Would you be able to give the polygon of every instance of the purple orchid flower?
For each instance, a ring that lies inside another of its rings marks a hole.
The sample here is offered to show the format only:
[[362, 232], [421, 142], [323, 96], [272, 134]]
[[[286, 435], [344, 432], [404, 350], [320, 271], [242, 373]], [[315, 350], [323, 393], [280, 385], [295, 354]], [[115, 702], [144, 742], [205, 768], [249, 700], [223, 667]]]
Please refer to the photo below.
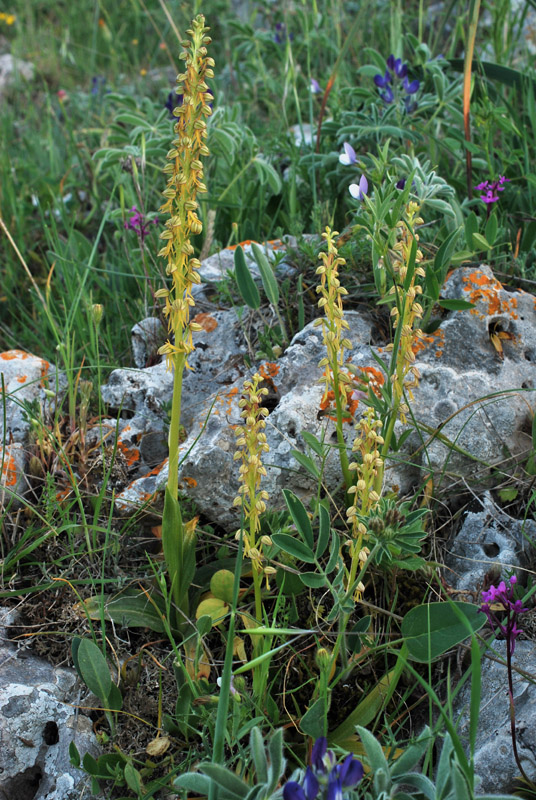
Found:
[[499, 198], [498, 192], [502, 192], [505, 188], [504, 183], [511, 181], [504, 176], [500, 176], [497, 180], [493, 181], [488, 180], [478, 184], [475, 188], [480, 191], [484, 191], [486, 193], [480, 196], [481, 200], [488, 205], [497, 202]]
[[[481, 592], [483, 603], [480, 609], [487, 616], [491, 626], [500, 630], [502, 634], [507, 640], [512, 655], [514, 651], [516, 639], [523, 631], [517, 628], [517, 616], [529, 610], [523, 607], [522, 601], [518, 600], [514, 601], [513, 592], [517, 579], [515, 575], [510, 578], [508, 586], [504, 580], [500, 582], [498, 588], [492, 585], [488, 591]], [[499, 604], [502, 606], [502, 611], [491, 607]]]
[[138, 210], [135, 204], [130, 210], [131, 216], [124, 222], [124, 228], [128, 230], [132, 230], [136, 232], [142, 244], [143, 244], [149, 231], [149, 226], [151, 223], [157, 225], [158, 223], [158, 218], [154, 219], [150, 222], [146, 221], [142, 213]]

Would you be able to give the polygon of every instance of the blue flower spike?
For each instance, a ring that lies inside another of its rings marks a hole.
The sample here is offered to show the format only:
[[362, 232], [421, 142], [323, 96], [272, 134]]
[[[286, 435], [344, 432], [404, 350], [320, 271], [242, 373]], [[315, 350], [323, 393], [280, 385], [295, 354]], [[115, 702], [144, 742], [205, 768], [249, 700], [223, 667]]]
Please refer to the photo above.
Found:
[[380, 91], [380, 96], [386, 105], [393, 103], [395, 99], [395, 92], [394, 88], [397, 81], [401, 81], [403, 90], [406, 94], [403, 101], [406, 112], [410, 113], [417, 108], [417, 103], [411, 100], [410, 97], [418, 91], [420, 84], [418, 80], [408, 81], [408, 65], [402, 62], [402, 58], [395, 58], [394, 54], [390, 54], [387, 60], [387, 69], [384, 75], [380, 73], [376, 74], [373, 79], [376, 86], [384, 91]]
[[287, 782], [283, 789], [283, 800], [345, 800], [343, 789], [351, 788], [357, 785], [363, 776], [364, 772], [361, 762], [350, 753], [338, 764], [335, 754], [327, 748], [327, 737], [320, 737], [314, 743], [311, 755], [311, 765], [307, 767], [302, 782], [291, 781]]

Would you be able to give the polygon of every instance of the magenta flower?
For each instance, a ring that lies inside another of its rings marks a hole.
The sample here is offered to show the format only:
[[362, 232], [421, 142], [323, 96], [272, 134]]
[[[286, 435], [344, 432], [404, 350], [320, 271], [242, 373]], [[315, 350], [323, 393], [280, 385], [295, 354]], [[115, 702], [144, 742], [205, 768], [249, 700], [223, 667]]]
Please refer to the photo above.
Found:
[[158, 218], [155, 219], [150, 222], [146, 221], [142, 213], [138, 210], [135, 204], [130, 210], [131, 216], [124, 222], [124, 228], [128, 230], [132, 230], [136, 232], [142, 244], [143, 244], [148, 233], [150, 224], [158, 224]]
[[498, 201], [499, 197], [498, 192], [504, 191], [505, 187], [503, 183], [511, 181], [504, 176], [500, 176], [498, 180], [492, 181], [485, 181], [477, 185], [475, 188], [485, 193], [479, 196], [481, 200], [488, 205]]
[[[488, 591], [482, 591], [483, 604], [480, 609], [487, 616], [491, 626], [499, 629], [507, 641], [510, 649], [510, 654], [514, 652], [516, 639], [523, 631], [517, 628], [517, 617], [529, 609], [524, 608], [521, 600], [514, 600], [514, 586], [518, 579], [514, 575], [509, 579], [509, 586], [502, 580], [497, 587], [492, 585]], [[502, 605], [502, 609], [496, 607]]]

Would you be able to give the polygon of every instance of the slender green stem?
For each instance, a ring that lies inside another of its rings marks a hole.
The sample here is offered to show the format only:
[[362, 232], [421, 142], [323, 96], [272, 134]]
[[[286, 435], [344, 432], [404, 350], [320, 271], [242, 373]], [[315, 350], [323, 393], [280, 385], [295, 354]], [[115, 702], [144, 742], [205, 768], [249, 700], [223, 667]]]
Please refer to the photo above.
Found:
[[168, 446], [169, 446], [169, 469], [167, 486], [173, 498], [177, 498], [178, 488], [178, 476], [180, 423], [181, 411], [182, 384], [185, 361], [185, 354], [181, 352], [174, 355], [173, 360], [174, 375], [173, 394]]

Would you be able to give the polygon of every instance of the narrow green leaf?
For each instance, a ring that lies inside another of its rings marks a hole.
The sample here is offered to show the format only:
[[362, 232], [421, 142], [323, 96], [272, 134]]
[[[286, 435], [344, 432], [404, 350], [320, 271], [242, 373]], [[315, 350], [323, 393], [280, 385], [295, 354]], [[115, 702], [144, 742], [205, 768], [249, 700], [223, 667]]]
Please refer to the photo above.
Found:
[[467, 217], [464, 229], [466, 245], [470, 251], [473, 247], [473, 234], [478, 231], [478, 219], [474, 211], [471, 211]]
[[475, 249], [484, 249], [488, 250], [491, 249], [491, 244], [487, 241], [485, 237], [478, 233], [473, 233], [473, 243]]
[[316, 558], [320, 559], [323, 555], [329, 543], [330, 533], [330, 516], [328, 510], [323, 505], [319, 505], [319, 531], [316, 552]]
[[445, 239], [439, 248], [434, 259], [434, 271], [440, 286], [440, 288], [443, 284], [450, 264], [451, 258], [457, 239], [459, 235], [459, 231], [455, 230]]
[[309, 516], [302, 502], [289, 490], [284, 489], [283, 492], [284, 498], [290, 513], [299, 533], [302, 535], [309, 549], [312, 550], [314, 546], [314, 541], [311, 523]]
[[233, 797], [241, 800], [245, 797], [249, 790], [249, 786], [233, 772], [218, 764], [207, 762], [201, 762], [199, 766], [200, 771], [204, 774], [219, 787], [224, 790], [226, 797]]
[[337, 565], [339, 558], [339, 551], [340, 543], [339, 538], [335, 531], [332, 531], [332, 537], [330, 553], [330, 557], [327, 565], [325, 569], [326, 575], [330, 574], [334, 570]]
[[498, 228], [498, 224], [497, 217], [496, 213], [492, 213], [488, 220], [486, 224], [485, 231], [485, 238], [493, 247], [497, 234]]
[[304, 454], [297, 450], [293, 449], [291, 453], [297, 462], [306, 469], [308, 473], [317, 480], [319, 479], [320, 475], [320, 471], [318, 467], [311, 457]]
[[301, 435], [306, 444], [321, 458], [325, 457], [324, 456], [324, 446], [321, 441], [318, 440], [316, 436], [306, 431], [302, 431]]
[[268, 764], [265, 751], [263, 738], [259, 728], [255, 726], [251, 729], [249, 744], [255, 767], [256, 778], [259, 783], [264, 784], [268, 781]]
[[246, 304], [251, 308], [255, 310], [260, 307], [260, 295], [254, 280], [248, 267], [242, 247], [240, 245], [235, 248], [234, 261], [235, 270], [234, 273], [240, 295]]
[[278, 283], [271, 265], [263, 249], [257, 243], [252, 243], [252, 249], [253, 255], [258, 266], [266, 295], [269, 301], [273, 306], [277, 306], [279, 301], [279, 292]]
[[468, 301], [456, 299], [441, 299], [437, 302], [441, 307], [450, 310], [462, 311], [474, 308], [474, 304]]
[[78, 648], [77, 656], [81, 675], [84, 682], [88, 687], [103, 703], [107, 703], [111, 691], [112, 683], [108, 665], [100, 649], [92, 640], [86, 639], [82, 639]]
[[207, 776], [197, 773], [185, 773], [175, 778], [173, 785], [178, 789], [180, 788], [185, 789], [190, 792], [193, 792], [202, 796], [208, 797], [210, 791], [211, 781]]

